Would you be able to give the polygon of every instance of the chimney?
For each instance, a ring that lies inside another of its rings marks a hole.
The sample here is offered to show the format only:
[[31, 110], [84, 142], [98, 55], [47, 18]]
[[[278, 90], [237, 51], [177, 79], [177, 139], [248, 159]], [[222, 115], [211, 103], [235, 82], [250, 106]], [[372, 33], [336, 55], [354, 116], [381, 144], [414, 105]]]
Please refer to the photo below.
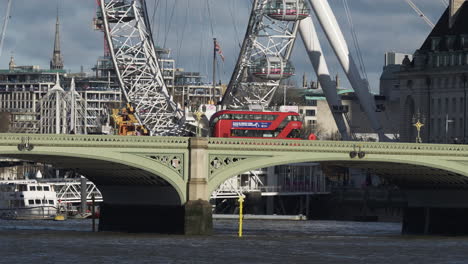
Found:
[[450, 0], [449, 11], [449, 28], [452, 28], [455, 22], [460, 8], [466, 0]]

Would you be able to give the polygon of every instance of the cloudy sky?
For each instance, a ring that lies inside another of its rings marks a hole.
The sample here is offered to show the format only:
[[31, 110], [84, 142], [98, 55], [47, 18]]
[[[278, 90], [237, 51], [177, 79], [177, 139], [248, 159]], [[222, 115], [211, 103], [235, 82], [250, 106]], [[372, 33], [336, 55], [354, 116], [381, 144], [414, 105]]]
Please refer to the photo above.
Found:
[[[212, 38], [216, 37], [221, 44], [226, 60], [221, 64], [218, 78], [226, 82], [230, 78], [245, 31], [250, 12], [251, 0], [147, 0], [154, 33], [155, 44], [172, 49], [172, 58], [177, 59], [177, 67], [183, 68], [187, 71], [199, 71], [211, 80], [211, 66]], [[13, 53], [17, 65], [39, 65], [43, 68], [48, 68], [53, 46], [56, 11], [59, 5], [61, 24], [61, 44], [66, 68], [72, 71], [79, 71], [82, 65], [87, 72], [103, 52], [103, 33], [93, 30], [92, 20], [96, 10], [96, 0], [14, 0], [11, 15], [11, 19], [6, 34], [5, 43], [0, 60], [0, 68], [7, 68], [9, 58]], [[385, 51], [393, 51], [411, 53], [421, 45], [430, 30], [429, 26], [412, 10], [404, 0], [348, 0], [370, 82], [373, 90], [377, 89]], [[304, 72], [310, 80], [314, 75], [301, 41], [297, 41], [291, 60], [297, 69], [295, 78], [299, 84]], [[444, 0], [412, 0], [435, 24], [445, 9]], [[354, 50], [349, 32], [350, 27], [343, 9], [343, 0], [328, 0], [334, 10], [351, 49]], [[322, 33], [321, 37], [331, 72], [344, 76]], [[7, 0], [0, 0], [0, 15], [2, 25]]]

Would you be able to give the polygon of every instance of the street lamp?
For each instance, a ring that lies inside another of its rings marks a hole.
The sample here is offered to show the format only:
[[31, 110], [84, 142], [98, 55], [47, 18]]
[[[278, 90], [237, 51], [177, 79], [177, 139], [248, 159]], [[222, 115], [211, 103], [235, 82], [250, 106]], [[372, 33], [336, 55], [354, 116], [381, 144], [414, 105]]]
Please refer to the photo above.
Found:
[[453, 123], [454, 121], [455, 120], [448, 119], [448, 114], [446, 114], [445, 132], [445, 143], [448, 144], [448, 135], [449, 123]]
[[414, 125], [417, 131], [416, 142], [417, 143], [422, 143], [422, 140], [420, 134], [421, 129], [424, 125], [425, 120], [424, 116], [420, 114], [419, 110], [418, 112], [415, 116], [414, 114], [412, 120], [413, 127]]
[[204, 114], [204, 112], [198, 111], [197, 111], [194, 113], [197, 121], [196, 134], [197, 138], [198, 137], [202, 136], [200, 134], [200, 122], [202, 118], [202, 117]]

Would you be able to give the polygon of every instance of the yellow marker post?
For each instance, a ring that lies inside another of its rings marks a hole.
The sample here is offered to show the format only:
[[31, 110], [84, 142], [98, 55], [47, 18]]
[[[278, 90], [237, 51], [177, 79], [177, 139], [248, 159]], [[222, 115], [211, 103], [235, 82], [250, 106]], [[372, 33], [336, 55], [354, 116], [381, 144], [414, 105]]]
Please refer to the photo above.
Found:
[[238, 236], [241, 237], [242, 237], [242, 232], [243, 226], [242, 228], [243, 222], [243, 204], [244, 200], [243, 196], [240, 196], [238, 200], [239, 202], [239, 229]]

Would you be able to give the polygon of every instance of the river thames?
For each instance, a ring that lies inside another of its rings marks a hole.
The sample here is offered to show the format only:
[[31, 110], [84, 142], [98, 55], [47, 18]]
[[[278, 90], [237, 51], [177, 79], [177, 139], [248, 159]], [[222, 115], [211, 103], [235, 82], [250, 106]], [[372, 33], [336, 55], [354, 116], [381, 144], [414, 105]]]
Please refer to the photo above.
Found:
[[45, 221], [10, 221], [0, 220], [0, 263], [221, 263], [225, 264], [230, 263], [390, 263], [394, 264], [413, 263], [468, 263], [468, 237], [406, 236], [400, 235], [400, 223], [373, 223], [322, 221], [268, 221], [250, 220], [244, 222], [244, 238], [237, 238], [237, 222], [232, 220], [215, 220], [213, 236], [188, 237], [177, 235], [139, 234], [106, 232], [91, 233], [91, 220], [68, 220], [63, 222]]

